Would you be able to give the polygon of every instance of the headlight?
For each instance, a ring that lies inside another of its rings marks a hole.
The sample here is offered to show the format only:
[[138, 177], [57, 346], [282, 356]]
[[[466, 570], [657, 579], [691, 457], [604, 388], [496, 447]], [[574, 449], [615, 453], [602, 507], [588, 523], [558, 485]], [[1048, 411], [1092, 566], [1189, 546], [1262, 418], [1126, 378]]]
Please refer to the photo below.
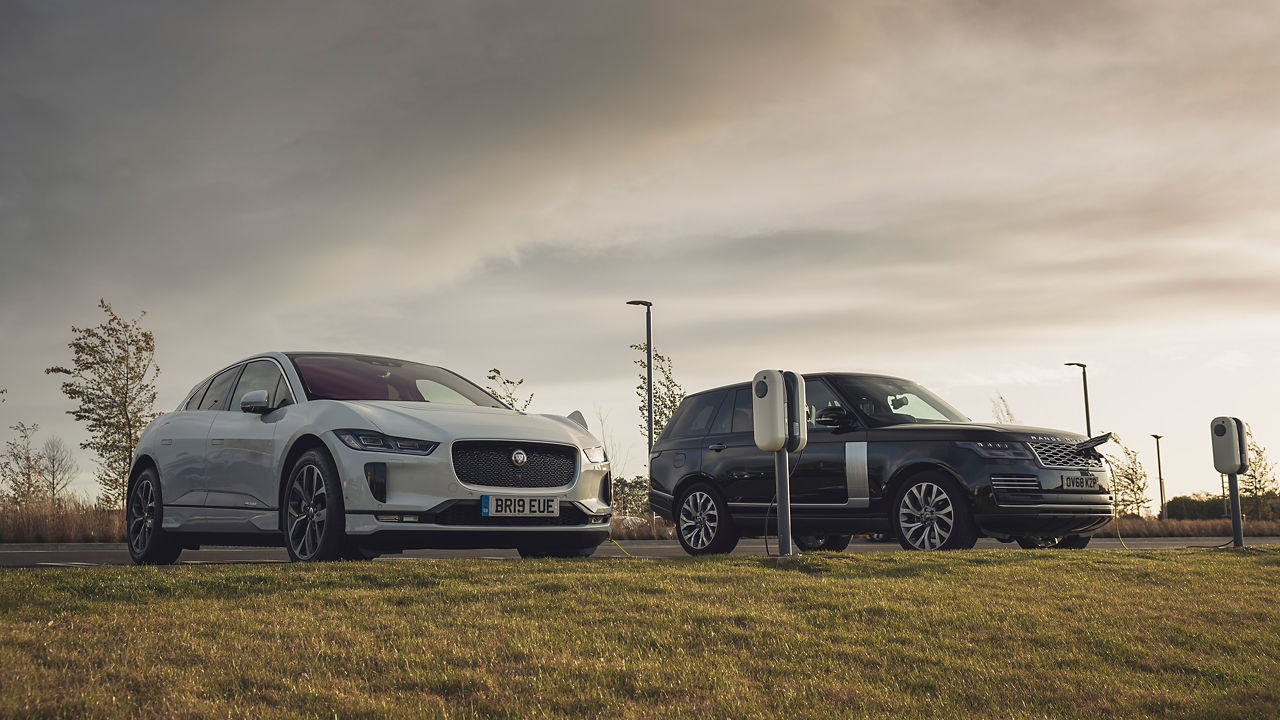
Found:
[[1033, 458], [1026, 445], [1020, 442], [1003, 441], [975, 442], [960, 441], [955, 443], [959, 447], [963, 447], [973, 451], [982, 457], [992, 459], [1014, 459], [1029, 460]]
[[428, 456], [440, 443], [413, 439], [388, 436], [375, 431], [363, 430], [335, 430], [335, 435], [347, 446], [357, 450], [398, 453]]
[[583, 451], [589, 462], [596, 464], [606, 462], [607, 457], [603, 446], [594, 446], [596, 447], [586, 448]]

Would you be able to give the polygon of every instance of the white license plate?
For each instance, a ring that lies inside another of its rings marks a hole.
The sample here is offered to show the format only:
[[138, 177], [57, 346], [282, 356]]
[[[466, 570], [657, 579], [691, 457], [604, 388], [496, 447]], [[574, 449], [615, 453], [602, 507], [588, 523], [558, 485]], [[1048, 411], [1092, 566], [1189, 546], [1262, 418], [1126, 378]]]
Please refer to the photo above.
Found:
[[1069, 491], [1099, 491], [1099, 482], [1097, 476], [1085, 474], [1079, 475], [1063, 475], [1061, 479], [1062, 481], [1061, 489]]
[[501, 516], [534, 517], [559, 517], [559, 503], [557, 498], [536, 497], [490, 496], [484, 494], [481, 498], [482, 506], [482, 516], [490, 517]]

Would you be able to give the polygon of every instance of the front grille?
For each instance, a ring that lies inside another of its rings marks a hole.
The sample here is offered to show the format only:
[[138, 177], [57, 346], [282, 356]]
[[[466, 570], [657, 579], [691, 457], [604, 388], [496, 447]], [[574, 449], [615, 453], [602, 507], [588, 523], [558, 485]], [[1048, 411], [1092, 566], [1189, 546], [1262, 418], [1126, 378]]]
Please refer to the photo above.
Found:
[[446, 509], [435, 513], [431, 521], [440, 525], [454, 525], [501, 527], [537, 527], [560, 526], [579, 526], [588, 524], [588, 515], [572, 503], [562, 502], [560, 506], [560, 514], [556, 517], [488, 517], [481, 515], [480, 501], [459, 501], [451, 505]]
[[[452, 455], [455, 474], [462, 483], [476, 486], [514, 488], [549, 488], [566, 486], [573, 482], [577, 469], [577, 447], [543, 443], [507, 441], [460, 441], [453, 444]], [[525, 453], [528, 462], [518, 468], [511, 459], [518, 449]]]
[[1104, 462], [1102, 456], [1093, 448], [1083, 450], [1077, 449], [1076, 445], [1061, 443], [1046, 443], [1030, 442], [1029, 445], [1042, 465], [1047, 468], [1059, 468], [1076, 469], [1081, 468], [1104, 469]]
[[994, 476], [990, 479], [993, 490], [1000, 492], [1038, 493], [1042, 491], [1038, 479], [1032, 476]]

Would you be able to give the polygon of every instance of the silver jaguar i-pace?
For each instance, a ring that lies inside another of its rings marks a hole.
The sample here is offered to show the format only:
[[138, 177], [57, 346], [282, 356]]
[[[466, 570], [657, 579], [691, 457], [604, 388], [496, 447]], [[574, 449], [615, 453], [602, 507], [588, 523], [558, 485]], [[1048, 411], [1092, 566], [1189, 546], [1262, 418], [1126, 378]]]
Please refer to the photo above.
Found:
[[608, 537], [610, 522], [610, 468], [601, 443], [588, 432], [580, 416], [531, 415], [513, 410], [465, 378], [443, 368], [395, 359], [348, 354], [271, 352], [237, 362], [199, 383], [175, 411], [160, 416], [143, 431], [132, 466], [126, 511], [129, 550], [135, 563], [174, 563], [183, 549], [208, 544], [284, 545], [294, 560], [358, 559], [411, 548], [517, 548], [522, 556], [587, 556]]

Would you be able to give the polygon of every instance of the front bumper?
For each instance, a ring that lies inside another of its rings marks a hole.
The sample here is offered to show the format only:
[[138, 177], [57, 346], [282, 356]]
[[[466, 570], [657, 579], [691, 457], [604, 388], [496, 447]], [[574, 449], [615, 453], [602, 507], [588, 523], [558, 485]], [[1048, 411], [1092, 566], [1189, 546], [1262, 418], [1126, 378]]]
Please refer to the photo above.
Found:
[[[450, 547], [463, 548], [514, 547], [536, 536], [538, 542], [560, 542], [577, 545], [596, 544], [608, 538], [612, 507], [602, 500], [602, 486], [609, 474], [609, 463], [591, 463], [581, 456], [573, 481], [564, 487], [532, 489], [467, 485], [461, 482], [453, 470], [450, 444], [444, 443], [428, 457], [353, 450], [332, 437], [326, 438], [342, 481], [346, 533], [362, 545], [386, 549]], [[482, 517], [478, 509], [483, 495], [553, 498], [560, 502], [559, 518], [522, 518]], [[364, 475], [366, 463], [386, 464], [386, 502], [376, 499]]]
[[1100, 488], [1095, 491], [1077, 491], [1064, 488], [1064, 478], [1081, 475], [1081, 469], [1061, 468], [1043, 468], [1036, 465], [1018, 465], [994, 469], [978, 486], [974, 503], [974, 520], [983, 535], [1005, 539], [1021, 536], [1054, 536], [1091, 534], [1113, 519], [1112, 495], [1108, 492], [1112, 480], [1106, 471], [1088, 468], [1084, 471], [1098, 478]]

